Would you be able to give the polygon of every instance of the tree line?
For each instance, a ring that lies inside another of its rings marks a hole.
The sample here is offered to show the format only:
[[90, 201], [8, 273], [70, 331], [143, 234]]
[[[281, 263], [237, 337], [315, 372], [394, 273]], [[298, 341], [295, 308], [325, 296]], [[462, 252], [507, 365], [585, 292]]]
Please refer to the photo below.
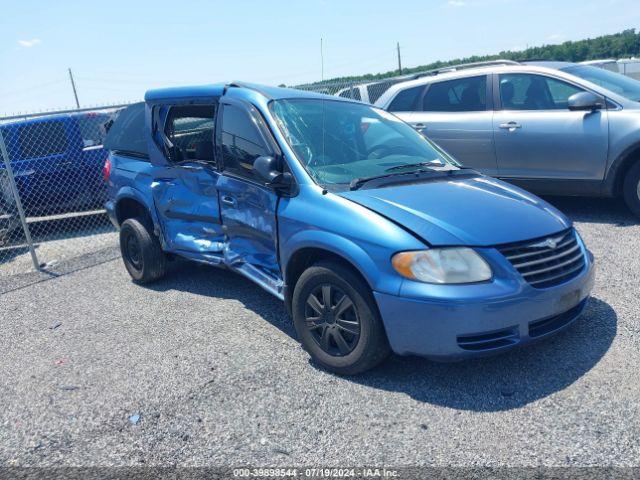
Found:
[[[636, 29], [628, 29], [619, 33], [575, 41], [568, 41], [560, 44], [546, 45], [528, 48], [521, 51], [502, 51], [493, 55], [479, 55], [445, 61], [437, 61], [429, 64], [408, 68], [403, 68], [402, 74], [410, 74], [451, 66], [458, 64], [503, 59], [519, 61], [534, 60], [552, 60], [576, 62], [588, 60], [612, 58], [616, 59], [635, 56], [640, 56], [640, 33], [636, 33]], [[321, 87], [325, 84], [346, 83], [352, 83], [378, 80], [399, 75], [398, 69], [382, 73], [340, 77], [301, 86], [306, 88], [311, 87]]]

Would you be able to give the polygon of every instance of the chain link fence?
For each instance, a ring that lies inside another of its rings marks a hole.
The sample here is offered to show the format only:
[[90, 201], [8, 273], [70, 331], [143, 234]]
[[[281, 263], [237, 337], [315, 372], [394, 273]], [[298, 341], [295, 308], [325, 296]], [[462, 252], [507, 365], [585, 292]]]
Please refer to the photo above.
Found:
[[429, 73], [430, 72], [422, 72], [409, 75], [401, 75], [394, 77], [374, 80], [362, 81], [355, 81], [347, 79], [340, 81], [336, 81], [318, 82], [310, 84], [298, 85], [291, 88], [293, 88], [310, 91], [352, 99], [363, 102], [373, 104], [393, 85], [400, 82], [410, 80]]
[[108, 127], [123, 104], [119, 106], [0, 118], [0, 277], [9, 277], [37, 270], [55, 275], [73, 266], [75, 261], [88, 255], [104, 254], [115, 255], [117, 243], [114, 229], [108, 220], [103, 208], [106, 197], [106, 187], [102, 171], [107, 154], [102, 145]]

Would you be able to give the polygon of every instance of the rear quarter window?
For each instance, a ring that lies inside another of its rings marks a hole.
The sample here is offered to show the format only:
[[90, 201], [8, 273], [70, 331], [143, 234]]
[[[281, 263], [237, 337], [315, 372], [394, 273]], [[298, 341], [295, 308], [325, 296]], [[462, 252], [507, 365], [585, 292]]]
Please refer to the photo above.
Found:
[[394, 98], [389, 106], [388, 111], [395, 112], [407, 112], [416, 110], [418, 100], [425, 87], [421, 85], [416, 87], [408, 88], [400, 91]]
[[109, 150], [138, 158], [148, 159], [148, 151], [147, 142], [145, 134], [145, 105], [143, 101], [129, 106], [119, 112], [104, 141], [104, 147]]

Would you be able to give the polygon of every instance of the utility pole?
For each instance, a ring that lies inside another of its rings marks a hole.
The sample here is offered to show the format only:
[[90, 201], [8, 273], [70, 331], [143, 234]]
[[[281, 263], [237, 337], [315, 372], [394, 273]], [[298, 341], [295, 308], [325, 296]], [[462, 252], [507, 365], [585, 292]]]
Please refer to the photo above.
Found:
[[398, 65], [399, 75], [402, 75], [402, 66], [401, 61], [400, 46], [398, 41], [397, 44], [397, 51]]
[[75, 100], [77, 108], [78, 109], [80, 109], [80, 105], [79, 102], [76, 88], [72, 72], [70, 68], [69, 67], [68, 71]]

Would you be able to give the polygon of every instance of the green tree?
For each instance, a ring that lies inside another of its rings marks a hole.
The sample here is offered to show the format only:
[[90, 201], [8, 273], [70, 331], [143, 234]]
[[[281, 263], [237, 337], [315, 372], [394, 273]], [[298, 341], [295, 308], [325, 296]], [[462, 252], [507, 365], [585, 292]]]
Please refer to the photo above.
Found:
[[[635, 29], [628, 29], [619, 33], [576, 41], [569, 41], [556, 45], [546, 45], [529, 48], [523, 51], [503, 51], [495, 55], [475, 56], [450, 60], [433, 62], [429, 64], [403, 69], [406, 74], [414, 73], [465, 63], [502, 59], [521, 61], [530, 60], [552, 60], [578, 62], [588, 60], [611, 58], [622, 58], [636, 56], [640, 56], [640, 33], [636, 33]], [[364, 82], [397, 76], [397, 70], [392, 70], [387, 72], [354, 76], [341, 77], [299, 86], [307, 88], [318, 88], [328, 84]]]

